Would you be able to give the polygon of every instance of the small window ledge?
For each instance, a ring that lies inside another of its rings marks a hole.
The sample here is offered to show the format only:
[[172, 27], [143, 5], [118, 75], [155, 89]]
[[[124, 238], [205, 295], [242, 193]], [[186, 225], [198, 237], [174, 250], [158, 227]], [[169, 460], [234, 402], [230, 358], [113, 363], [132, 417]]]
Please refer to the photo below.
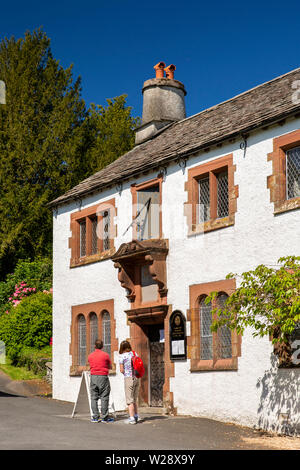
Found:
[[196, 360], [198, 359], [191, 360], [191, 365], [190, 370], [191, 372], [212, 371], [222, 371], [233, 370], [237, 371], [238, 369], [238, 358], [236, 357], [231, 357], [233, 358], [223, 359], [219, 359], [214, 362], [215, 361], [209, 360]]
[[236, 215], [232, 214], [226, 217], [222, 218], [220, 218], [212, 219], [203, 223], [197, 224], [193, 224], [190, 229], [188, 233], [188, 237], [217, 230], [231, 226], [235, 225], [235, 216]]
[[[70, 367], [70, 371], [69, 376], [72, 377], [81, 376], [83, 372], [91, 370], [89, 366], [77, 366], [75, 365]], [[112, 364], [112, 369], [110, 370], [108, 375], [111, 376], [115, 376], [116, 374], [116, 365], [114, 364]]]
[[296, 197], [298, 198], [295, 198], [287, 200], [280, 202], [275, 202], [274, 205], [274, 215], [275, 215], [290, 211], [300, 208], [300, 197]]
[[71, 260], [70, 264], [70, 268], [74, 268], [76, 267], [94, 263], [102, 261], [109, 259], [114, 255], [116, 251], [115, 248], [111, 248], [111, 249], [104, 252], [95, 254], [80, 258], [77, 260]]

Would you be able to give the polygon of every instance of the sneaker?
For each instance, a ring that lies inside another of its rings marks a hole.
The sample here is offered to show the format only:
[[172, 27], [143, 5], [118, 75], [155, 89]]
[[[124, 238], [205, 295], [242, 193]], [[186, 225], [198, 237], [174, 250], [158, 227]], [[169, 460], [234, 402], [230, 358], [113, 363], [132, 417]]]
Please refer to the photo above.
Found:
[[99, 422], [99, 418], [96, 418], [92, 417], [91, 420], [92, 423], [98, 423]]
[[127, 418], [125, 421], [126, 424], [136, 424], [136, 422], [135, 418]]
[[135, 416], [134, 418], [136, 423], [141, 422], [144, 420], [139, 416]]
[[103, 419], [102, 418], [101, 423], [109, 423], [114, 422], [114, 418], [105, 418], [107, 419]]

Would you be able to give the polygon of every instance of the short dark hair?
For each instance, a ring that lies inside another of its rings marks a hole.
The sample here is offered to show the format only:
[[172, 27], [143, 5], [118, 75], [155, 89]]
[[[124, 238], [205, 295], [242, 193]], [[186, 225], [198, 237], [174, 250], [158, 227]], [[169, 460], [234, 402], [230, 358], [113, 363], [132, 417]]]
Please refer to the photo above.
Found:
[[131, 346], [129, 342], [129, 341], [126, 340], [121, 342], [119, 350], [119, 354], [123, 354], [124, 352], [128, 352], [132, 350]]
[[95, 344], [95, 348], [98, 349], [102, 349], [103, 347], [103, 341], [100, 339], [96, 339]]

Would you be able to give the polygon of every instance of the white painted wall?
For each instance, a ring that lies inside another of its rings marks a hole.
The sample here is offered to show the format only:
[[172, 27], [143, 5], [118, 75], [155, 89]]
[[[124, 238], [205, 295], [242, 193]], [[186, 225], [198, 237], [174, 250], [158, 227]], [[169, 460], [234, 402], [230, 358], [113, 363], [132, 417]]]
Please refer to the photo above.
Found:
[[[267, 161], [267, 154], [273, 150], [273, 138], [300, 128], [300, 119], [288, 121], [284, 126], [275, 126], [264, 131], [254, 133], [249, 137], [246, 155], [239, 147], [239, 142], [203, 153], [189, 160], [185, 172], [175, 164], [170, 166], [162, 188], [163, 237], [169, 240], [169, 253], [167, 259], [168, 303], [185, 313], [189, 307], [189, 285], [225, 279], [227, 273], [232, 272], [242, 273], [260, 264], [275, 265], [279, 257], [287, 255], [300, 255], [300, 210], [295, 210], [274, 217], [266, 178], [272, 173], [272, 163]], [[175, 377], [171, 379], [171, 390], [174, 394], [174, 404], [179, 413], [206, 417], [253, 426], [262, 426], [268, 429], [279, 430], [279, 413], [289, 412], [292, 425], [300, 421], [300, 370], [278, 370], [272, 352], [272, 346], [268, 339], [253, 339], [249, 330], [242, 339], [242, 355], [239, 359], [238, 371], [216, 371], [189, 373], [189, 361], [175, 363]], [[117, 272], [110, 260], [76, 268], [69, 270], [70, 254], [67, 241], [70, 235], [70, 214], [78, 209], [73, 203], [59, 209], [54, 221], [54, 274], [53, 339], [53, 397], [62, 400], [75, 401], [80, 379], [68, 377], [71, 360], [69, 355], [71, 306], [114, 298], [115, 303], [116, 333], [119, 342], [130, 335], [124, 310], [131, 307], [117, 279]], [[234, 184], [240, 185], [234, 226], [201, 235], [188, 238], [184, 206], [187, 196], [184, 186], [189, 168], [225, 155], [233, 153], [236, 168]], [[118, 234], [115, 244], [117, 249], [121, 243], [131, 241], [132, 233], [130, 229], [123, 238], [123, 233], [132, 220], [132, 201], [130, 185], [156, 177], [154, 173], [125, 184], [121, 194], [110, 190], [84, 200], [83, 208], [115, 197], [118, 210], [117, 220]], [[118, 374], [110, 379], [117, 409], [125, 409], [122, 377]], [[187, 333], [191, 329], [188, 322]]]

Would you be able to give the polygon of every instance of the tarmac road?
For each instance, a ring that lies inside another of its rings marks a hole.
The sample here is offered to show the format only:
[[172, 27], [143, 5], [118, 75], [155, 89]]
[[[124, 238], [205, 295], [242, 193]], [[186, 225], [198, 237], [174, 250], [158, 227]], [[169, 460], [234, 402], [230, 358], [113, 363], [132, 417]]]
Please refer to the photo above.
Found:
[[6, 375], [0, 372], [0, 450], [106, 450], [110, 456], [109, 450], [215, 450], [269, 449], [266, 446], [246, 443], [242, 438], [258, 437], [258, 433], [247, 428], [206, 419], [180, 416], [175, 417], [154, 415], [144, 415], [144, 421], [133, 426], [124, 423], [124, 417], [120, 416], [114, 423], [106, 424], [98, 423], [94, 424], [90, 422], [88, 417], [71, 418], [73, 404], [35, 396], [27, 396], [21, 393], [21, 386], [16, 393], [16, 382], [11, 382]]

